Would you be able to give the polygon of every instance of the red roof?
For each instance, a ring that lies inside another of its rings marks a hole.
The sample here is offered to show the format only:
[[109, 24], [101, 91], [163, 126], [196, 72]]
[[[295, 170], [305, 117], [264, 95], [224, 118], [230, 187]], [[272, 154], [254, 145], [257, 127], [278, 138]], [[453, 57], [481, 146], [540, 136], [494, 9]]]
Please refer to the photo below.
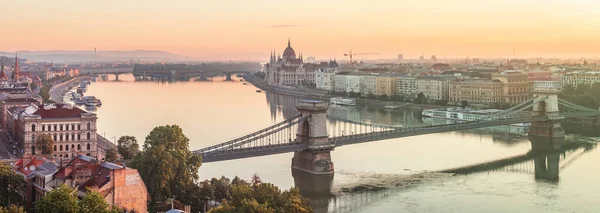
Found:
[[[41, 165], [45, 162], [44, 160], [40, 160], [34, 157], [33, 157], [29, 163], [27, 165], [18, 167], [17, 170], [18, 171], [26, 176], [32, 173], [33, 172]], [[17, 166], [22, 165], [23, 161], [23, 159], [20, 159], [19, 162], [16, 163]]]
[[61, 104], [56, 104], [56, 108], [53, 108], [45, 109], [43, 105], [40, 105], [39, 108], [34, 114], [37, 114], [41, 116], [41, 118], [62, 118], [81, 117], [81, 113], [85, 113], [86, 112], [76, 107], [67, 107], [67, 105]]

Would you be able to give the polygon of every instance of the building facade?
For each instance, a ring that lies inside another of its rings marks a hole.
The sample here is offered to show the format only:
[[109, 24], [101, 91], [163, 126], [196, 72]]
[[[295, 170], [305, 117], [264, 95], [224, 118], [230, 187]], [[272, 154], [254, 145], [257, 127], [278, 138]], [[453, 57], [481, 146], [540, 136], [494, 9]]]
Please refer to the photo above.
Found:
[[397, 90], [396, 86], [397, 82], [397, 77], [390, 74], [382, 74], [376, 77], [376, 85], [377, 89], [375, 94], [378, 95], [385, 95], [390, 96], [395, 95]]
[[492, 75], [492, 80], [497, 80], [503, 82], [503, 94], [505, 103], [519, 103], [523, 102], [532, 98], [531, 90], [533, 89], [533, 85], [528, 78], [528, 74], [518, 71], [509, 70], [498, 73]]
[[363, 76], [359, 74], [355, 74], [349, 73], [351, 74], [346, 75], [346, 92], [350, 93], [350, 92], [362, 94], [361, 88], [363, 77]]
[[591, 72], [572, 72], [565, 74], [561, 77], [562, 84], [562, 88], [568, 85], [575, 87], [575, 88], [583, 84], [590, 86], [596, 83], [600, 82], [600, 72], [595, 72], [589, 71]]
[[[316, 71], [315, 76], [315, 80], [316, 88], [319, 89], [330, 91], [334, 91], [335, 74], [339, 73], [339, 67], [337, 67], [337, 63], [334, 64], [330, 62], [328, 67], [326, 68], [318, 68]], [[334, 66], [336, 67], [331, 67]]]
[[348, 74], [347, 72], [342, 72], [344, 73], [337, 73], [334, 77], [334, 91], [337, 92], [345, 92], [346, 90], [346, 78]]
[[498, 102], [502, 102], [505, 100], [503, 95], [504, 93], [503, 87], [503, 83], [498, 80], [465, 80], [463, 81], [454, 81], [450, 82], [449, 87], [449, 100], [453, 102], [457, 102], [466, 101], [469, 103], [477, 103], [488, 104]]
[[53, 157], [60, 159], [70, 160], [69, 156], [84, 155], [96, 158], [101, 158], [98, 153], [97, 144], [97, 133], [96, 124], [97, 118], [95, 114], [86, 112], [76, 107], [63, 104], [49, 104], [47, 105], [33, 105], [28, 107], [23, 111], [15, 115], [15, 135], [13, 136], [19, 147], [25, 156], [33, 156], [41, 154], [41, 150], [35, 147], [35, 142], [38, 136], [46, 134], [51, 136], [55, 142], [53, 149]]
[[422, 77], [417, 77], [417, 93], [423, 93], [425, 97], [429, 99], [438, 100], [449, 100], [449, 82], [453, 79], [445, 77], [430, 76], [426, 76]]
[[297, 58], [295, 50], [291, 46], [289, 39], [288, 41], [288, 45], [284, 51], [282, 56], [276, 56], [275, 52], [272, 52], [270, 58], [269, 63], [265, 65], [267, 83], [270, 85], [289, 85], [293, 86], [298, 85], [308, 85], [315, 84], [315, 74], [318, 68], [318, 65], [310, 63], [304, 63], [301, 55]]
[[69, 162], [66, 166], [59, 169], [53, 176], [53, 180], [50, 185], [56, 187], [65, 184], [73, 188], [77, 189], [77, 196], [83, 198], [91, 189], [99, 192], [110, 206], [115, 206], [129, 210], [134, 210], [137, 212], [147, 212], [147, 203], [149, 200], [147, 189], [140, 176], [137, 170], [126, 167], [122, 165], [106, 162], [102, 162], [87, 156], [79, 155]]
[[418, 89], [417, 88], [417, 82], [416, 77], [405, 76], [401, 76], [397, 78], [396, 82], [397, 88], [396, 93], [402, 96], [407, 97], [413, 98], [416, 97]]
[[376, 94], [376, 79], [377, 77], [378, 76], [374, 75], [367, 74], [362, 77], [361, 88], [361, 90], [362, 94], [366, 95], [371, 94]]

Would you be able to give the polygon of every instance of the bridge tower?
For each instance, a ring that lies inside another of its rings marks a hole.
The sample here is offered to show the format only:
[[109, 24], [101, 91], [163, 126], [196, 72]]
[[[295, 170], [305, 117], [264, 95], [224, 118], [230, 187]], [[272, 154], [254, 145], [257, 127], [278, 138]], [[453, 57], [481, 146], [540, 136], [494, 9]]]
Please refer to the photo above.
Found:
[[329, 106], [327, 102], [312, 100], [302, 100], [296, 107], [299, 112], [304, 116], [310, 116], [308, 118], [298, 125], [297, 136], [297, 141], [302, 143], [307, 144], [307, 149], [300, 151], [296, 151], [292, 160], [292, 169], [299, 170], [314, 174], [325, 175], [332, 175], [334, 172], [334, 168], [330, 153], [334, 149], [335, 144], [330, 142], [327, 127], [327, 117], [326, 113]]
[[533, 90], [534, 99], [533, 112], [533, 116], [546, 116], [550, 120], [533, 122], [529, 128], [528, 137], [531, 142], [533, 151], [553, 151], [561, 149], [565, 142], [565, 133], [558, 120], [560, 119], [559, 112], [558, 95], [559, 91], [557, 89], [541, 88], [537, 88]]

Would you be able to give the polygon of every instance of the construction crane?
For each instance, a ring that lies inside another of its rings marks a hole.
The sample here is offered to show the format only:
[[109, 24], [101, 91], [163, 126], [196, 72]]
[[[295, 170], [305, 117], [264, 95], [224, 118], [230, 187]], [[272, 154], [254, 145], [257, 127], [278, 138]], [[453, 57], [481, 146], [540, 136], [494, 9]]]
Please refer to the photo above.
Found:
[[352, 51], [351, 51], [348, 53], [344, 54], [344, 56], [349, 56], [350, 60], [350, 64], [354, 63], [353, 62], [353, 56], [360, 55], [377, 55], [380, 53], [352, 53]]

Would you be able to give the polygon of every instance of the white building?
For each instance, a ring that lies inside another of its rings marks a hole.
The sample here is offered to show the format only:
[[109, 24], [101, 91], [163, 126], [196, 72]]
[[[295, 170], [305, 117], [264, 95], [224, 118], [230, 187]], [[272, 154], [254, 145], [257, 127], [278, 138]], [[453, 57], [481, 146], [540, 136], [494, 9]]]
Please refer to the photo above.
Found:
[[417, 81], [415, 77], [407, 76], [400, 76], [396, 81], [396, 86], [397, 90], [396, 93], [402, 96], [407, 97], [416, 97], [417, 93]]
[[348, 74], [346, 77], [346, 92], [350, 93], [351, 92], [357, 93], [361, 93], [361, 89], [362, 81], [363, 76], [358, 74]]
[[316, 71], [315, 76], [315, 80], [316, 88], [319, 89], [330, 91], [334, 91], [334, 87], [335, 75], [339, 72], [339, 68], [336, 62], [334, 61], [330, 61], [327, 68], [318, 68]]
[[576, 87], [579, 85], [584, 84], [591, 86], [595, 83], [600, 82], [600, 72], [572, 72], [566, 74], [562, 76], [561, 81], [562, 79], [562, 87], [569, 85]]
[[417, 77], [417, 93], [423, 93], [428, 99], [439, 100], [449, 100], [449, 83], [451, 79], [446, 77], [427, 76], [423, 77]]
[[375, 94], [376, 92], [376, 79], [377, 75], [366, 74], [362, 77], [361, 84], [361, 90], [362, 94], [366, 95], [371, 94]]

